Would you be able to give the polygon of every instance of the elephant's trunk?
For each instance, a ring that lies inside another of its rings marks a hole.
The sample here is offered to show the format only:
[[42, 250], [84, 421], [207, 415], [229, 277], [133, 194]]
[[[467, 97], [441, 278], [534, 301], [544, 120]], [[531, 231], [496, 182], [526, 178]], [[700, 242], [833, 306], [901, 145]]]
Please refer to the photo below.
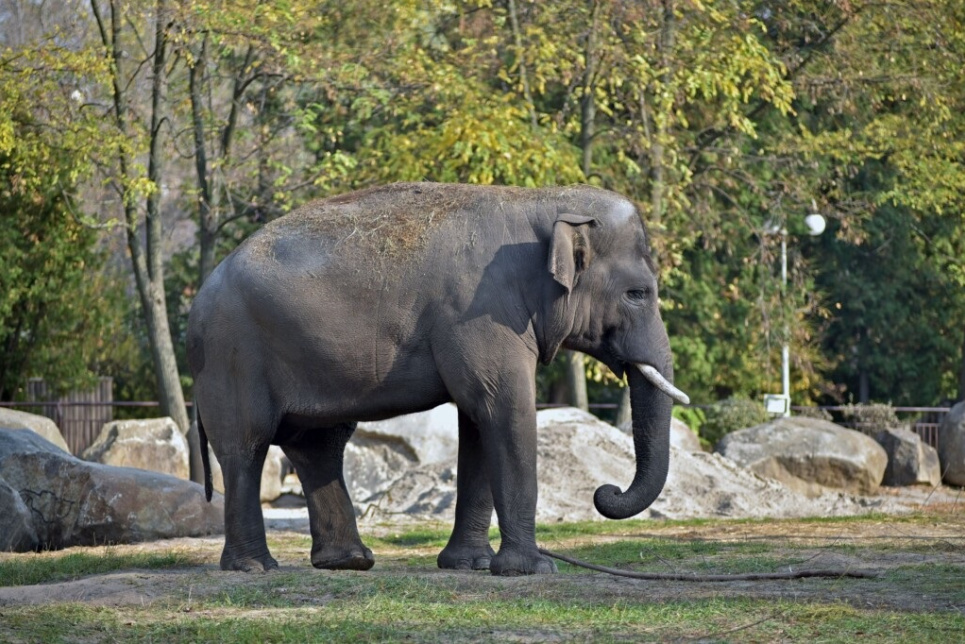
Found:
[[643, 371], [631, 368], [627, 372], [631, 395], [633, 435], [636, 455], [636, 474], [629, 488], [623, 493], [616, 485], [604, 485], [597, 489], [594, 496], [595, 507], [602, 515], [612, 519], [625, 519], [640, 513], [652, 504], [663, 489], [669, 469], [669, 441], [672, 401], [663, 384], [669, 384], [673, 378], [672, 367], [668, 366], [663, 373], [664, 382], [659, 389]]

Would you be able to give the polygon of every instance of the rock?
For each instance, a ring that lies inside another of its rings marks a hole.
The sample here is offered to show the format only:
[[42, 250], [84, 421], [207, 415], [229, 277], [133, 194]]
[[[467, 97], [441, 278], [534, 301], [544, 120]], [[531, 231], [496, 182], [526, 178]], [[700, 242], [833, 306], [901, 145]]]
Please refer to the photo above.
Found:
[[[696, 433], [692, 430], [682, 421], [676, 418], [671, 418], [670, 443], [672, 447], [690, 452], [700, 452], [704, 451], [699, 438]], [[632, 426], [631, 421], [620, 425], [619, 429], [625, 433], [632, 436]]]
[[416, 413], [381, 421], [359, 423], [351, 442], [360, 442], [366, 439], [388, 443], [398, 443], [401, 447], [401, 452], [418, 464], [423, 465], [442, 462], [455, 463], [458, 451], [458, 411], [454, 404], [448, 403], [424, 412]]
[[780, 481], [792, 489], [809, 496], [821, 495], [826, 487], [861, 494], [873, 493], [880, 484], [888, 463], [886, 451], [873, 439], [859, 432], [847, 429], [826, 421], [812, 418], [789, 417], [776, 419], [767, 423], [728, 434], [716, 446], [715, 451], [758, 474]]
[[[593, 506], [592, 496], [598, 486], [611, 482], [626, 488], [635, 474], [634, 442], [628, 435], [585, 412], [570, 407], [538, 412], [538, 469], [539, 491], [536, 521], [548, 522], [602, 519]], [[637, 518], [752, 517], [789, 517], [845, 515], [869, 511], [873, 504], [839, 494], [826, 494], [816, 499], [808, 499], [776, 481], [759, 476], [716, 454], [693, 452], [671, 447], [668, 480], [659, 498]], [[428, 519], [450, 521], [454, 519], [456, 471], [449, 465], [437, 463], [409, 470], [364, 503], [357, 503], [357, 513], [364, 519], [377, 521], [407, 517], [415, 521]]]
[[97, 439], [80, 456], [87, 461], [121, 467], [129, 467], [153, 471], [188, 480], [190, 476], [188, 443], [176, 424], [170, 417], [152, 419], [115, 421], [105, 424]]
[[[422, 466], [438, 464], [455, 466], [458, 453], [458, 412], [454, 404], [444, 404], [428, 411], [381, 421], [360, 423], [346, 447], [343, 470], [350, 497], [360, 507], [377, 502], [384, 492], [408, 473]], [[300, 490], [289, 480], [285, 487], [286, 491]]]
[[366, 503], [385, 490], [409, 471], [419, 467], [419, 463], [414, 457], [413, 452], [400, 442], [392, 440], [387, 441], [377, 437], [353, 436], [345, 450], [343, 472], [350, 497], [356, 503]]
[[62, 434], [55, 423], [47, 417], [18, 411], [0, 406], [0, 428], [15, 430], [27, 429], [33, 431], [40, 436], [70, 454], [70, 450]]
[[889, 486], [902, 486], [922, 484], [934, 487], [941, 484], [941, 472], [937, 450], [923, 442], [918, 434], [910, 430], [901, 428], [887, 428], [876, 433], [875, 439], [885, 450], [889, 458], [882, 484]]
[[456, 487], [456, 476], [455, 467], [438, 462], [404, 471], [384, 489], [376, 493], [363, 502], [355, 504], [357, 515], [362, 519], [373, 519], [378, 520], [408, 518], [416, 519], [427, 518], [452, 521], [455, 515]]
[[260, 500], [263, 502], [270, 502], [279, 498], [282, 494], [283, 470], [283, 461], [285, 461], [285, 456], [283, 451], [280, 446], [272, 445], [269, 448], [262, 474], [260, 490]]
[[25, 552], [37, 549], [39, 543], [30, 512], [17, 491], [0, 478], [0, 516], [5, 517], [0, 523], [0, 552]]
[[98, 545], [213, 534], [223, 532], [223, 497], [217, 496], [212, 503], [206, 503], [201, 485], [156, 472], [87, 462], [69, 455], [32, 432], [0, 430], [0, 475], [19, 495], [31, 513], [40, 548], [59, 548], [81, 545]]
[[950, 485], [965, 486], [965, 402], [960, 402], [952, 407], [943, 419], [938, 431], [938, 453], [944, 482]]

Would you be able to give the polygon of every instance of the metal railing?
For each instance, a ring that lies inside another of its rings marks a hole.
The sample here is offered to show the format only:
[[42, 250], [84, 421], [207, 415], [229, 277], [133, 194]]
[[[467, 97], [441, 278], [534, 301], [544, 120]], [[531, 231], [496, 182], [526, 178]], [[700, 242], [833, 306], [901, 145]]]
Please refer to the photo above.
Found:
[[[159, 401], [108, 401], [102, 402], [61, 400], [52, 402], [31, 401], [17, 402], [0, 402], [0, 407], [15, 408], [45, 416], [53, 420], [60, 430], [72, 453], [79, 454], [96, 440], [104, 424], [115, 418], [114, 409], [146, 409], [159, 407]], [[919, 435], [926, 444], [937, 447], [939, 427], [944, 416], [951, 410], [947, 407], [895, 407], [894, 410], [901, 420], [907, 418], [908, 427]], [[792, 412], [806, 414], [808, 409], [821, 409], [831, 413], [836, 424], [860, 430], [873, 430], [843, 418], [843, 413], [847, 408], [842, 406], [806, 407], [792, 407]], [[593, 410], [612, 412], [619, 406], [614, 403], [598, 403], [588, 405]], [[537, 403], [537, 409], [543, 409], [567, 406], [562, 404]], [[192, 402], [186, 403], [190, 410]]]
[[[910, 406], [892, 408], [900, 421], [904, 421], [909, 429], [918, 434], [925, 443], [937, 449], [939, 428], [944, 417], [950, 411], [951, 407], [936, 407]], [[817, 408], [831, 413], [836, 424], [868, 433], [877, 429], [869, 424], [843, 418], [845, 412], [852, 408], [845, 406], [825, 406]], [[792, 412], [796, 410], [800, 412], [807, 408], [799, 407], [792, 407]]]

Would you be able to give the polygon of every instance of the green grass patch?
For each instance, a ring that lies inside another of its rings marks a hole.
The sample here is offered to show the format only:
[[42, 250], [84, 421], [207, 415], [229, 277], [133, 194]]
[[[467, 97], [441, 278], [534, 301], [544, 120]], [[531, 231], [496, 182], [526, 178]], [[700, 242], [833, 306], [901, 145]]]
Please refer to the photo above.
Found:
[[33, 557], [27, 556], [0, 562], [0, 586], [19, 586], [72, 580], [91, 575], [134, 569], [154, 569], [175, 568], [201, 565], [200, 559], [196, 556], [179, 552], [120, 554], [109, 548], [102, 553], [73, 552], [59, 556]]
[[660, 641], [686, 639], [722, 642], [851, 642], [857, 639], [886, 643], [945, 643], [956, 640], [965, 629], [965, 617], [957, 613], [908, 613], [903, 611], [864, 609], [837, 602], [805, 602], [710, 598], [681, 601], [642, 601], [622, 598], [598, 603], [590, 597], [555, 600], [534, 595], [506, 600], [492, 594], [469, 595], [453, 592], [448, 595], [411, 593], [404, 597], [392, 594], [401, 588], [391, 587], [333, 599], [323, 607], [304, 608], [279, 606], [253, 610], [211, 609], [203, 605], [172, 612], [149, 608], [115, 609], [62, 606], [35, 608], [10, 614], [5, 610], [0, 625], [0, 639], [11, 636], [24, 641], [64, 642], [87, 641], [145, 642], [153, 641], [266, 643], [319, 641], [444, 642], [549, 641]]

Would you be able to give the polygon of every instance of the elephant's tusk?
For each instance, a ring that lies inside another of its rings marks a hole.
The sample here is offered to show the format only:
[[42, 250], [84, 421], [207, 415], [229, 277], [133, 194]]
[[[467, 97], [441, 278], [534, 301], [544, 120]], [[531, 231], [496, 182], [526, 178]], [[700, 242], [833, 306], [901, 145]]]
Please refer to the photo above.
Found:
[[650, 365], [634, 363], [634, 365], [650, 383], [676, 401], [682, 404], [689, 404], [690, 400], [689, 396], [677, 388], [671, 383], [654, 367]]

